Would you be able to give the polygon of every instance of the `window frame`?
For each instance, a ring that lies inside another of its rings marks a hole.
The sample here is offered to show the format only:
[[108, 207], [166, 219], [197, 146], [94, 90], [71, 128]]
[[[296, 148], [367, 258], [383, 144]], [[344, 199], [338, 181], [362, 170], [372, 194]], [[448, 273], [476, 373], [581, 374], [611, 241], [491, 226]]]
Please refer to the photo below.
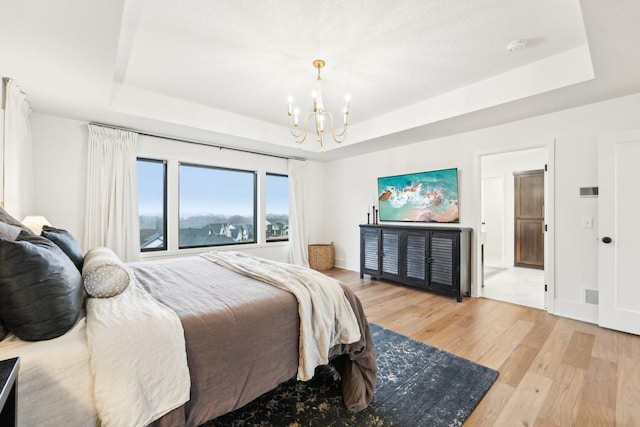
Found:
[[[177, 175], [178, 187], [177, 208], [178, 218], [178, 233], [177, 244], [178, 250], [184, 250], [211, 247], [231, 246], [253, 244], [258, 244], [257, 233], [257, 207], [258, 203], [257, 186], [257, 171], [244, 169], [232, 168], [210, 165], [206, 165], [188, 162], [178, 162], [178, 171]], [[200, 245], [182, 246], [180, 242], [180, 213], [181, 209], [180, 180], [181, 180], [180, 171], [181, 166], [196, 167], [206, 169], [212, 169], [236, 172], [249, 173], [253, 175], [253, 230], [253, 240], [233, 243], [225, 243]]]
[[[140, 252], [143, 253], [149, 252], [168, 251], [168, 220], [167, 216], [168, 210], [168, 170], [167, 160], [149, 158], [145, 157], [137, 157], [135, 162], [141, 161], [151, 163], [158, 163], [162, 164], [163, 176], [163, 226], [162, 224], [163, 232], [163, 247], [145, 248], [140, 247]], [[140, 222], [140, 215], [138, 212], [138, 222]]]
[[[265, 243], [269, 244], [281, 242], [289, 242], [289, 234], [287, 233], [287, 239], [273, 239], [269, 240], [266, 236], [267, 220], [267, 213], [268, 215], [267, 208], [268, 204], [267, 193], [267, 177], [269, 176], [286, 177], [288, 181], [289, 177], [288, 174], [278, 173], [266, 172], [265, 175], [265, 213], [264, 224], [265, 230], [264, 234], [265, 238]], [[290, 213], [288, 210], [288, 216], [290, 219]]]

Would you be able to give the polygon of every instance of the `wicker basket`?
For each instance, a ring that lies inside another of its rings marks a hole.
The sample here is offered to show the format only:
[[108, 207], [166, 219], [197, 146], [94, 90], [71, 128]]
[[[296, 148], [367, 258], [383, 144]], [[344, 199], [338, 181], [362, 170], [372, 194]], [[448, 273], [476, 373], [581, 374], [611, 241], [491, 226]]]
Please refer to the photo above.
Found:
[[328, 270], [334, 267], [335, 254], [334, 243], [332, 242], [329, 244], [312, 244], [308, 246], [309, 264], [311, 268], [319, 271]]

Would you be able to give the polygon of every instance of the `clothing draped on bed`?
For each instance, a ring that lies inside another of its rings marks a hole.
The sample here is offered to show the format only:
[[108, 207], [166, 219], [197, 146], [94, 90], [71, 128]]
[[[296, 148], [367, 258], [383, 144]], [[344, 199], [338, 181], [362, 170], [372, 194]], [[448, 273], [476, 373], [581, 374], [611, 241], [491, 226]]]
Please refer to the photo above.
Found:
[[[159, 419], [154, 425], [161, 426], [177, 425], [194, 426], [243, 406], [262, 394], [296, 375], [299, 359], [298, 351], [300, 326], [297, 301], [292, 293], [235, 272], [199, 257], [191, 257], [151, 262], [131, 263], [134, 274], [144, 288], [155, 298], [176, 312], [183, 325], [191, 383], [191, 398], [186, 404]], [[353, 292], [342, 286], [346, 299], [353, 309], [359, 326], [360, 340], [350, 344], [339, 344], [332, 347], [329, 353], [331, 357], [340, 356], [339, 368], [343, 376], [343, 392], [345, 403], [353, 412], [364, 409], [372, 399], [377, 369], [372, 339], [364, 312]]]

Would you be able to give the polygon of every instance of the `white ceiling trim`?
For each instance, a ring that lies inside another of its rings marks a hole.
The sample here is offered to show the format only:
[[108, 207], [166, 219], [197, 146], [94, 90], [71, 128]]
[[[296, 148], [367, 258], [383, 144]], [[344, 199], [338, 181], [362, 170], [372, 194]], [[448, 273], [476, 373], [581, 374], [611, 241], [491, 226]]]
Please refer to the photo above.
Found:
[[349, 144], [355, 144], [386, 135], [396, 133], [493, 107], [591, 80], [595, 78], [588, 45], [581, 46], [524, 66], [432, 98], [413, 105], [358, 124], [352, 127]]
[[[354, 145], [382, 136], [396, 133], [533, 96], [590, 80], [595, 77], [587, 44], [483, 80], [415, 104], [354, 125], [349, 130], [349, 137], [343, 145]], [[293, 144], [288, 128], [193, 102], [114, 82], [110, 109], [116, 112], [252, 140], [287, 147]], [[315, 136], [310, 135], [306, 143], [299, 145], [300, 149], [314, 153], [320, 152], [320, 145], [314, 143]], [[324, 151], [330, 151], [342, 147], [326, 136]]]

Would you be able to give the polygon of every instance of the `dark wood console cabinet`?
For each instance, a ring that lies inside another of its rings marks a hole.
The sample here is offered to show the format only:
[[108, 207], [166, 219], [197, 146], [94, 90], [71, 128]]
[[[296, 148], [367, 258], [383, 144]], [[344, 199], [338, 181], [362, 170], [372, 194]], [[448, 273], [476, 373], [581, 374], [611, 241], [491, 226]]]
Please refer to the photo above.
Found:
[[454, 228], [407, 226], [398, 226], [375, 224], [371, 225], [360, 225], [360, 278], [367, 274], [373, 278], [384, 279], [428, 290], [436, 290], [454, 294], [458, 302], [462, 302], [462, 296], [470, 296], [471, 266], [470, 260], [471, 254], [471, 228]]

